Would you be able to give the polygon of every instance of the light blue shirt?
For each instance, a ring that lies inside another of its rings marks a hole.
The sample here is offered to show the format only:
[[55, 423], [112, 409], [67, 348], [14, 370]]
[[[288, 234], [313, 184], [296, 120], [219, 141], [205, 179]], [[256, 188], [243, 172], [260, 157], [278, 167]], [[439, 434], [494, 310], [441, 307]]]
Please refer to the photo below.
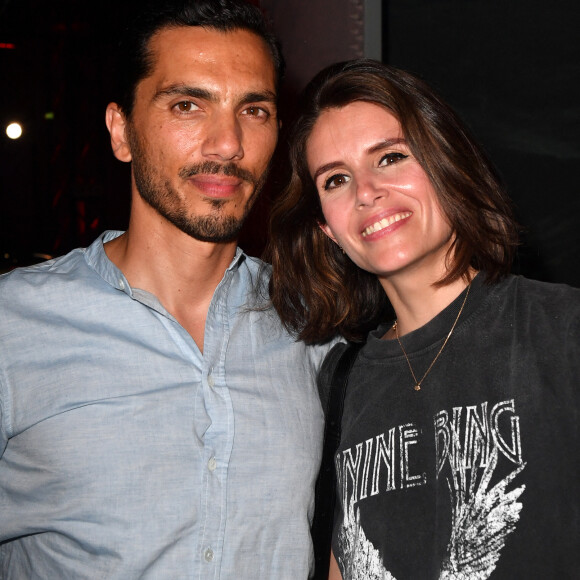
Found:
[[255, 579], [266, 578], [295, 580], [307, 577], [312, 559], [309, 525], [313, 509], [313, 489], [321, 455], [323, 416], [315, 385], [315, 374], [329, 347], [308, 347], [288, 336], [272, 311], [253, 308], [261, 262], [238, 251], [214, 294], [207, 317], [203, 355], [191, 337], [151, 294], [131, 287], [121, 271], [107, 258], [102, 245], [120, 232], [107, 232], [87, 249], [76, 249], [65, 257], [0, 276], [0, 543], [0, 577], [7, 580], [38, 579]]

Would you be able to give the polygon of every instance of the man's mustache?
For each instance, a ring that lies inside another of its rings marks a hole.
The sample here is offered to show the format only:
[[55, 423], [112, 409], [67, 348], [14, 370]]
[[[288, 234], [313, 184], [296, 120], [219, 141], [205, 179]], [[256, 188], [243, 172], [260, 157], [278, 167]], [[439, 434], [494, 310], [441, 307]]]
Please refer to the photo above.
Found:
[[218, 175], [231, 176], [236, 177], [253, 185], [256, 186], [257, 180], [253, 174], [249, 171], [240, 167], [234, 163], [221, 164], [214, 161], [205, 161], [205, 162], [184, 167], [178, 172], [181, 179], [186, 179], [199, 174]]

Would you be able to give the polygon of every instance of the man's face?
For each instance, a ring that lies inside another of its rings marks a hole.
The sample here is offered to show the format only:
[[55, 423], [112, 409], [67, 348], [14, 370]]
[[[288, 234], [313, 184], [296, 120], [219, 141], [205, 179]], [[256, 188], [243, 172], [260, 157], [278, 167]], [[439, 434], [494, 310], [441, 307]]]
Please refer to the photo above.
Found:
[[222, 32], [195, 27], [180, 27], [160, 30], [150, 41], [154, 62], [152, 73], [137, 85], [134, 109], [125, 130], [131, 160], [134, 185], [140, 196], [162, 216], [180, 230], [197, 239], [213, 242], [223, 242], [235, 239], [263, 183], [277, 140], [278, 122], [275, 98], [275, 72], [273, 62], [267, 47], [261, 38], [247, 31]]

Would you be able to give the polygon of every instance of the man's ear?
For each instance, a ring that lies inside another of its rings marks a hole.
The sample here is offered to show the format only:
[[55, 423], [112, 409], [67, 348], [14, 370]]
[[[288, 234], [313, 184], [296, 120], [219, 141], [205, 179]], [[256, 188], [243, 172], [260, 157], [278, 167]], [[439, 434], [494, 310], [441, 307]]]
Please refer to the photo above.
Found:
[[127, 121], [124, 114], [116, 103], [111, 103], [107, 106], [106, 113], [106, 124], [110, 134], [111, 146], [115, 157], [121, 161], [129, 163], [132, 159], [130, 147], [127, 138]]

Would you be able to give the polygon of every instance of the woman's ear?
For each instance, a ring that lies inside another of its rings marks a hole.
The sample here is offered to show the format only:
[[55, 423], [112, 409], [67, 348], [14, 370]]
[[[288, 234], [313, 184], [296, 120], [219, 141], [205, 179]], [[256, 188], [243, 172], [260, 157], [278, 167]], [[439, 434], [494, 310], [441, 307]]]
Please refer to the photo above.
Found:
[[115, 157], [121, 161], [129, 163], [132, 159], [131, 152], [127, 137], [127, 121], [124, 114], [116, 103], [111, 103], [107, 106], [106, 113], [106, 124], [110, 134], [111, 146]]
[[323, 232], [333, 241], [338, 244], [338, 243], [335, 237], [330, 228], [327, 224], [319, 222], [318, 221], [318, 225]]

